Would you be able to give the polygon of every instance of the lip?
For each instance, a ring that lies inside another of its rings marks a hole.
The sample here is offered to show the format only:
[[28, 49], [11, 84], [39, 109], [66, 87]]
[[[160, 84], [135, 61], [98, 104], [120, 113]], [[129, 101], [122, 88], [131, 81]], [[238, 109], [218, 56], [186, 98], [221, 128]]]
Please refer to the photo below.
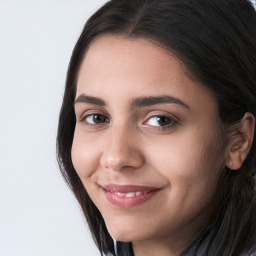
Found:
[[[149, 200], [156, 194], [160, 191], [160, 189], [155, 187], [144, 186], [132, 185], [122, 185], [112, 184], [108, 184], [101, 187], [105, 195], [107, 200], [112, 204], [122, 208], [130, 208], [143, 203]], [[138, 195], [136, 195], [132, 197], [121, 196], [115, 193], [128, 193], [130, 192], [143, 192]]]

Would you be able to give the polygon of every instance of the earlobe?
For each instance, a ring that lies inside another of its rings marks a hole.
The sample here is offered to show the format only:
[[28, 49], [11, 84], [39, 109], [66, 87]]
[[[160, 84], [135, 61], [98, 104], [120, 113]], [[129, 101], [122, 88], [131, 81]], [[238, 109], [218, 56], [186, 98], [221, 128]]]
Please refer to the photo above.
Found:
[[255, 121], [255, 117], [250, 113], [246, 112], [244, 116], [239, 123], [233, 126], [228, 145], [227, 149], [227, 153], [226, 166], [231, 170], [236, 170], [240, 169], [242, 165], [250, 151], [252, 145], [254, 134]]

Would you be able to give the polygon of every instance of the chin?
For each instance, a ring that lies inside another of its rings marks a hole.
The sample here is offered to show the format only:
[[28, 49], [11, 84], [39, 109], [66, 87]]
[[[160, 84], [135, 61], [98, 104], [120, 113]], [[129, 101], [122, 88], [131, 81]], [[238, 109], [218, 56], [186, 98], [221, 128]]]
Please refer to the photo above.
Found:
[[[125, 225], [123, 222], [123, 224], [115, 225], [111, 224], [107, 225], [108, 232], [109, 232], [112, 237], [113, 238], [118, 241], [125, 242], [137, 241], [144, 240], [146, 239], [145, 235], [146, 231], [145, 233], [146, 230], [140, 230], [142, 229], [128, 224]], [[144, 232], [139, 232], [139, 230], [143, 231]]]

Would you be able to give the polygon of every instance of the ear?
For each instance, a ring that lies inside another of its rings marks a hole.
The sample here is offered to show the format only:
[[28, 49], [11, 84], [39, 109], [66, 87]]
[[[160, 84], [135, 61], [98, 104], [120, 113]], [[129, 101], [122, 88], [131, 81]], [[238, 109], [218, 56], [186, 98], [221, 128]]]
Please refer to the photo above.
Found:
[[255, 120], [254, 116], [250, 113], [246, 112], [243, 117], [239, 123], [234, 125], [235, 126], [231, 128], [232, 131], [229, 137], [229, 141], [228, 145], [226, 149], [226, 165], [229, 169], [234, 170], [238, 170], [242, 165], [250, 151], [253, 140], [254, 134]]

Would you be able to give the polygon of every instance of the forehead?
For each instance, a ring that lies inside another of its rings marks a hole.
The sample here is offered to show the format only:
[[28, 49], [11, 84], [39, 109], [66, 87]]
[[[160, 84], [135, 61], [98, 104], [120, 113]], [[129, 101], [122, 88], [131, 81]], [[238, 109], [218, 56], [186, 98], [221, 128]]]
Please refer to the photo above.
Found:
[[[164, 95], [169, 94], [184, 101], [201, 108], [203, 104], [216, 109], [216, 101], [209, 90], [204, 86], [188, 77], [183, 68], [181, 61], [175, 56], [163, 48], [145, 39], [131, 39], [118, 36], [114, 36], [109, 35], [97, 38], [91, 45], [86, 53], [79, 72], [77, 86], [77, 96], [83, 93], [98, 97], [102, 97], [106, 99], [127, 99], [130, 97], [142, 97], [146, 95]], [[200, 101], [201, 106], [197, 105]]]
[[89, 46], [84, 58], [91, 58], [92, 54], [94, 60], [106, 59], [110, 57], [117, 56], [123, 60], [130, 61], [132, 60], [137, 62], [140, 58], [142, 61], [147, 60], [160, 62], [164, 64], [173, 60], [174, 59], [178, 61], [174, 54], [160, 46], [156, 43], [145, 38], [128, 38], [123, 36], [113, 35], [104, 35], [95, 39]]
[[[120, 77], [128, 72], [137, 79], [142, 78], [147, 80], [158, 79], [158, 80], [172, 69], [172, 77], [175, 78], [174, 70], [178, 73], [179, 71], [183, 73], [182, 67], [180, 62], [176, 57], [157, 45], [145, 39], [140, 38], [136, 39], [125, 38], [120, 36], [102, 36], [98, 38], [91, 44], [84, 57], [80, 70], [77, 83], [85, 77], [84, 73], [89, 73], [89, 71], [98, 71], [99, 76], [103, 75], [105, 80], [113, 78], [117, 75]], [[89, 74], [85, 74], [88, 78]]]

